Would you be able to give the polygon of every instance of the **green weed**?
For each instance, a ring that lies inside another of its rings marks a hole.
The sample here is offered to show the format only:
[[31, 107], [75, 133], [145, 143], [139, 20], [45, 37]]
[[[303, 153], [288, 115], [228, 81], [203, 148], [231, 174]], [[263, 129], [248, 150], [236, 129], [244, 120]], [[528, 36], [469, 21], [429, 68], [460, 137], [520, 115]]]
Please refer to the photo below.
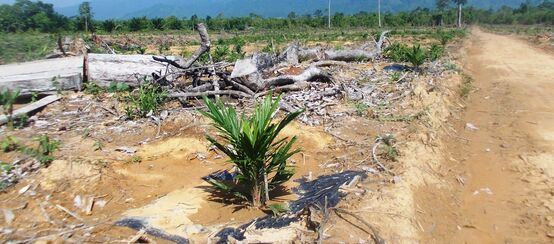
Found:
[[7, 137], [0, 141], [0, 150], [4, 152], [9, 152], [14, 151], [20, 148], [20, 144], [19, 144], [18, 140], [11, 136], [7, 136]]
[[20, 90], [17, 90], [13, 91], [8, 89], [6, 89], [0, 92], [0, 104], [2, 107], [4, 115], [8, 118], [7, 124], [9, 128], [13, 128], [13, 106], [20, 94]]
[[100, 151], [102, 150], [104, 145], [103, 144], [103, 143], [99, 141], [95, 141], [93, 145], [93, 150], [96, 151]]
[[46, 135], [41, 135], [35, 139], [39, 144], [38, 148], [35, 152], [35, 157], [41, 164], [46, 165], [53, 161], [55, 159], [54, 158], [51, 154], [59, 148], [60, 142], [56, 140], [52, 140]]
[[13, 169], [14, 168], [13, 165], [10, 164], [5, 162], [0, 161], [0, 173], [2, 173], [9, 174]]
[[357, 102], [353, 104], [353, 107], [355, 112], [358, 116], [362, 116], [367, 114], [369, 107], [369, 106], [362, 102]]
[[269, 205], [269, 208], [272, 212], [274, 217], [277, 217], [282, 215], [283, 214], [284, 214], [291, 210], [284, 204], [278, 204], [277, 203]]
[[403, 73], [401, 72], [396, 71], [398, 72], [394, 72], [389, 76], [391, 77], [389, 77], [392, 82], [398, 82], [402, 77]]
[[130, 86], [128, 84], [121, 82], [111, 82], [110, 85], [107, 90], [109, 91], [107, 92], [115, 93], [122, 92], [126, 92], [130, 90]]
[[473, 84], [473, 78], [470, 76], [466, 74], [462, 74], [462, 82], [460, 85], [460, 96], [463, 98], [467, 98], [473, 90], [474, 89]]
[[160, 110], [167, 98], [167, 93], [162, 88], [155, 84], [148, 83], [141, 86], [137, 89], [129, 94], [127, 107], [125, 109], [127, 117], [131, 119], [135, 119], [139, 118], [144, 117], [150, 113], [156, 113]]
[[84, 93], [94, 96], [96, 98], [105, 93], [105, 89], [101, 87], [94, 81], [90, 81], [86, 83], [85, 84]]

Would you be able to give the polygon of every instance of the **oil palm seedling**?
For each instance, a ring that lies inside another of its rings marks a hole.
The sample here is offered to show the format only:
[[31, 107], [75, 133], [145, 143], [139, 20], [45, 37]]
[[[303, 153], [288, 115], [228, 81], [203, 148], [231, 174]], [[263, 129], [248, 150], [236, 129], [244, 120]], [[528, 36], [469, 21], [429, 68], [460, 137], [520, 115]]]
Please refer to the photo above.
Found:
[[235, 109], [226, 105], [220, 100], [214, 102], [207, 98], [203, 99], [207, 107], [207, 111], [199, 111], [206, 117], [210, 119], [218, 134], [218, 139], [207, 135], [207, 139], [221, 151], [229, 157], [229, 161], [237, 167], [237, 174], [233, 182], [219, 180], [212, 177], [205, 178], [209, 183], [219, 190], [229, 193], [242, 200], [249, 201], [253, 206], [258, 208], [264, 206], [269, 199], [269, 192], [290, 179], [294, 173], [294, 168], [287, 165], [287, 160], [301, 149], [291, 149], [297, 138], [293, 136], [291, 139], [279, 137], [280, 132], [290, 123], [302, 113], [302, 111], [290, 113], [276, 123], [272, 121], [279, 105], [280, 97], [275, 100], [269, 94], [261, 103], [256, 106], [252, 116], [238, 115]]
[[137, 89], [129, 94], [128, 98], [129, 102], [127, 107], [125, 108], [127, 116], [132, 119], [141, 118], [146, 116], [151, 113], [157, 113], [162, 107], [167, 98], [167, 92], [165, 91], [159, 86], [155, 84], [149, 83], [141, 86]]
[[419, 44], [418, 45], [414, 45], [406, 54], [406, 56], [407, 60], [411, 63], [414, 69], [419, 70], [420, 66], [424, 63], [427, 58], [427, 56], [425, 52], [421, 47]]

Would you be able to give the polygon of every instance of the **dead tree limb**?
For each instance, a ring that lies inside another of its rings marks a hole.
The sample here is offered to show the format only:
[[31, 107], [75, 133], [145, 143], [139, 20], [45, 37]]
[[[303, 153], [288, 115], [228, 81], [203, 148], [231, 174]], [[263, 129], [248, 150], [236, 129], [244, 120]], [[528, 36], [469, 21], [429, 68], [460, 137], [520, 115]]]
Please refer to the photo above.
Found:
[[388, 29], [387, 31], [383, 31], [380, 36], [379, 40], [377, 41], [375, 47], [376, 45], [376, 49], [379, 53], [382, 52], [382, 44], [383, 46], [385, 39], [386, 41], [386, 34], [390, 33], [390, 32]]
[[241, 91], [231, 90], [222, 90], [216, 91], [210, 90], [212, 91], [198, 92], [177, 92], [169, 94], [170, 99], [171, 98], [180, 98], [199, 97], [208, 96], [225, 95], [238, 97], [243, 98], [252, 98], [253, 96]]
[[201, 45], [200, 48], [195, 51], [192, 55], [185, 63], [182, 67], [183, 69], [187, 69], [191, 67], [198, 59], [203, 54], [206, 52], [210, 52], [209, 51], [211, 47], [211, 44], [207, 30], [207, 29], [203, 23], [199, 23], [195, 25], [195, 28], [198, 32], [200, 36], [201, 41]]
[[256, 93], [255, 95], [256, 99], [258, 97], [264, 96], [271, 92], [276, 93], [288, 92], [293, 91], [299, 91], [305, 89], [309, 86], [308, 82], [303, 81], [301, 82], [297, 82], [293, 84], [286, 85], [280, 86], [275, 87], [262, 92]]
[[184, 67], [179, 64], [176, 60], [173, 60], [166, 57], [160, 57], [152, 56], [152, 59], [159, 62], [166, 63], [167, 63], [177, 68], [181, 69], [185, 69]]
[[233, 87], [250, 95], [255, 95], [253, 91], [247, 87], [241, 84], [230, 79], [229, 81]]
[[382, 137], [378, 137], [376, 140], [374, 145], [372, 149], [372, 154], [374, 161], [380, 168], [386, 172], [392, 174], [390, 175], [394, 175], [394, 173], [390, 171], [387, 167], [383, 166], [385, 165], [379, 161], [378, 158], [376, 151], [379, 146], [383, 142], [383, 138]]
[[362, 223], [370, 229], [372, 237], [376, 244], [386, 244], [385, 240], [381, 238], [377, 229], [371, 225], [361, 217], [356, 214], [353, 213], [344, 209], [338, 208], [333, 208], [333, 209], [338, 216], [342, 218], [341, 214], [344, 214], [349, 215], [353, 217]]
[[322, 70], [318, 68], [314, 67], [310, 67], [301, 74], [297, 75], [285, 75], [267, 79], [262, 81], [264, 89], [268, 89], [272, 87], [293, 84], [298, 82], [309, 81], [313, 81], [320, 80], [324, 82], [330, 82], [332, 81], [331, 77]]
[[375, 42], [375, 46], [374, 50], [370, 51], [365, 50], [365, 47], [354, 49], [334, 49], [324, 50], [323, 48], [319, 47], [308, 49], [300, 49], [298, 52], [298, 57], [300, 61], [311, 60], [322, 60], [351, 61], [360, 61], [373, 60], [377, 58], [382, 52], [382, 48], [384, 41], [385, 43], [386, 35], [391, 31], [385, 31], [381, 33], [379, 40]]

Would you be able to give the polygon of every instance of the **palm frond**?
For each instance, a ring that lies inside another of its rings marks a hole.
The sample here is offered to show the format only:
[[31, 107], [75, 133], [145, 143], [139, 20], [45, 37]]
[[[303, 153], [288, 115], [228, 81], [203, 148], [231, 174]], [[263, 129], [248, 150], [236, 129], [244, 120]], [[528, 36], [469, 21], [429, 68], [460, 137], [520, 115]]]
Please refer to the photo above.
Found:
[[220, 181], [216, 180], [212, 178], [207, 178], [206, 181], [219, 190], [225, 192], [243, 200], [248, 201], [248, 197], [244, 195], [240, 192], [235, 190], [236, 189]]
[[[234, 108], [226, 106], [219, 100], [214, 102], [204, 97], [207, 110], [199, 112], [211, 120], [214, 127], [217, 131], [218, 139], [210, 136], [205, 137], [222, 152], [227, 155], [232, 163], [236, 165], [239, 170], [236, 179], [236, 186], [227, 185], [214, 179], [209, 180], [209, 183], [226, 192], [238, 192], [242, 200], [244, 196], [249, 196], [251, 201], [255, 200], [254, 194], [261, 196], [264, 191], [264, 176], [274, 175], [268, 180], [269, 190], [289, 180], [294, 175], [294, 168], [287, 165], [287, 160], [301, 150], [292, 150], [292, 146], [297, 141], [296, 137], [277, 139], [280, 132], [304, 111], [299, 111], [288, 114], [277, 123], [273, 123], [273, 118], [279, 106], [280, 96], [274, 101], [270, 93], [261, 103], [256, 105], [254, 112], [251, 116], [238, 115]], [[250, 194], [242, 192], [245, 188], [249, 190]], [[259, 199], [262, 204], [269, 199]], [[261, 203], [252, 202], [257, 206]]]

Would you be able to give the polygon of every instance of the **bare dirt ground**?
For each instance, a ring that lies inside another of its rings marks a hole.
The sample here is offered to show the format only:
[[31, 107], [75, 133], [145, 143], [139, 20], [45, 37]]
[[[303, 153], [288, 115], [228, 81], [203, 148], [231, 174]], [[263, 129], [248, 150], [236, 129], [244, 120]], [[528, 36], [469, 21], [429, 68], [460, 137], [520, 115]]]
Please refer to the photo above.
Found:
[[[445, 143], [446, 154], [438, 172], [444, 180], [440, 184], [422, 186], [416, 195], [417, 216], [421, 221], [423, 242], [428, 243], [552, 243], [554, 236], [554, 81], [554, 56], [515, 38], [486, 33], [474, 28], [467, 46], [464, 60], [465, 68], [474, 79], [475, 92], [471, 95], [464, 110], [452, 127], [458, 132]], [[469, 122], [477, 128], [467, 128]]]

